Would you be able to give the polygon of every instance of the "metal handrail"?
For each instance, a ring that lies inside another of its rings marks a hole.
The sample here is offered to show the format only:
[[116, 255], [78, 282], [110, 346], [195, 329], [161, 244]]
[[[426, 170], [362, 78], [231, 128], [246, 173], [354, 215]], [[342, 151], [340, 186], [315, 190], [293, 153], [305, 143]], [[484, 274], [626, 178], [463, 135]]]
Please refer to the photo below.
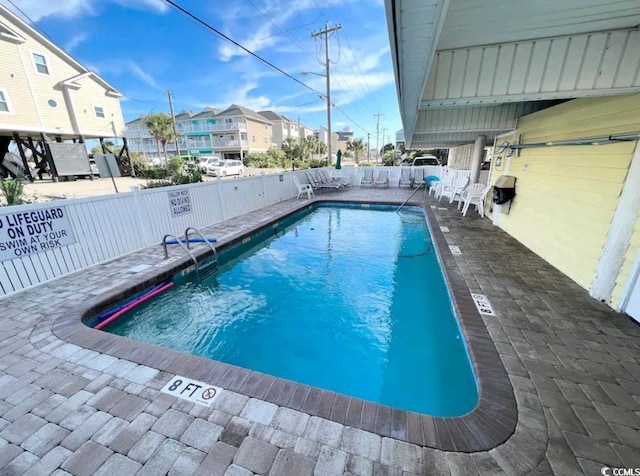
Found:
[[164, 258], [168, 260], [168, 254], [167, 245], [166, 241], [169, 237], [174, 239], [179, 246], [184, 250], [194, 263], [197, 270], [197, 260], [190, 250], [184, 246], [181, 241], [171, 234], [165, 234], [162, 240], [162, 242], [164, 253]]
[[193, 231], [199, 237], [208, 245], [213, 252], [214, 258], [217, 263], [217, 259], [218, 260], [216, 248], [203, 236], [199, 230], [194, 227], [190, 227], [192, 226], [186, 228], [184, 236], [185, 236], [186, 243], [187, 249], [190, 249], [189, 236], [189, 231]]
[[421, 183], [410, 195], [395, 211], [396, 213], [400, 211], [409, 200], [424, 186], [426, 187], [425, 183]]

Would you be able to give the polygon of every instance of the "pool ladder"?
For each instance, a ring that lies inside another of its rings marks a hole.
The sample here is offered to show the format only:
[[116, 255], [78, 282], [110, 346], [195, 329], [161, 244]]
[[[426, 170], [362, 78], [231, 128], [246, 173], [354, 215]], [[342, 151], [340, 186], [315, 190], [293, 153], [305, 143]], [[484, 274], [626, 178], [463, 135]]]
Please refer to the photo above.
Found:
[[[201, 232], [194, 227], [191, 226], [186, 228], [184, 235], [185, 238], [186, 246], [176, 237], [172, 234], [165, 234], [162, 240], [162, 242], [164, 253], [164, 258], [168, 260], [167, 238], [173, 238], [176, 242], [194, 263], [194, 267], [198, 281], [200, 281], [216, 273], [218, 269], [218, 257], [216, 248], [203, 236]], [[202, 260], [200, 263], [195, 256], [190, 250], [189, 233], [192, 232], [202, 239], [205, 244], [212, 250], [213, 256], [213, 260]]]

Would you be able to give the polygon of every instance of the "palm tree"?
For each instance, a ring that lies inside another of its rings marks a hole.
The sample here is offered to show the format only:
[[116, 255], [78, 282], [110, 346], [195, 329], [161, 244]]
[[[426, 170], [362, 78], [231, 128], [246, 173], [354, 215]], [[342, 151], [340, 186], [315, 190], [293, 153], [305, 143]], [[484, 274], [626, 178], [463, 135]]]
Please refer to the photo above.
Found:
[[167, 142], [175, 139], [172, 120], [169, 116], [159, 113], [151, 114], [144, 117], [144, 122], [150, 134], [155, 138], [158, 152], [158, 157], [160, 157], [160, 142], [162, 145], [165, 161], [165, 166], [167, 161], [166, 146]]
[[316, 153], [320, 154], [324, 154], [327, 153], [327, 144], [323, 142], [316, 139]]
[[310, 159], [312, 153], [317, 147], [317, 142], [318, 142], [316, 138], [312, 136], [308, 136], [301, 140], [301, 150], [304, 159]]
[[300, 156], [300, 145], [296, 139], [292, 137], [287, 137], [283, 142], [281, 147], [285, 155], [288, 160], [293, 160]]
[[365, 151], [365, 145], [362, 139], [356, 139], [347, 143], [347, 150], [354, 153], [354, 159], [356, 164], [359, 164], [359, 155]]

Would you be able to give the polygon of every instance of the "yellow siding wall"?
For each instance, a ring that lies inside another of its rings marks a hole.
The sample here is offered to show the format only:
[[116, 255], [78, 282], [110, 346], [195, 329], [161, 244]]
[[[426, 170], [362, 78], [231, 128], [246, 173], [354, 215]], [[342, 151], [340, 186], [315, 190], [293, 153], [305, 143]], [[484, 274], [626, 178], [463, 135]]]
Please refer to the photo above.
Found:
[[616, 309], [620, 308], [623, 293], [637, 255], [640, 248], [640, 215], [636, 220], [632, 237], [630, 241], [629, 247], [626, 252], [624, 261], [616, 281], [615, 287], [612, 294], [611, 305]]
[[[15, 31], [27, 40], [20, 44], [0, 40], [0, 56], [2, 64], [0, 71], [0, 89], [6, 89], [14, 114], [0, 114], [0, 124], [6, 129], [13, 129], [29, 131], [43, 131], [53, 135], [57, 133], [73, 135], [74, 131], [70, 113], [67, 108], [62, 88], [59, 83], [85, 72], [67, 60], [64, 55], [52, 48], [19, 24], [13, 24], [7, 19], [2, 19]], [[93, 136], [124, 136], [124, 126], [119, 100], [105, 95], [106, 90], [91, 76], [78, 81], [83, 86], [78, 90], [72, 90], [71, 94], [82, 134]], [[33, 60], [33, 53], [44, 55], [49, 69], [49, 75], [38, 73]], [[105, 119], [94, 118], [92, 103], [104, 106], [106, 115]], [[50, 100], [55, 100], [55, 108], [48, 104]]]
[[[72, 66], [35, 39], [23, 33], [27, 41], [19, 46], [20, 52], [33, 89], [38, 110], [42, 119], [44, 129], [52, 132], [56, 131], [62, 134], [73, 134], [73, 129], [70, 117], [65, 104], [62, 88], [55, 86], [61, 81], [82, 73], [82, 71]], [[45, 55], [50, 75], [41, 74], [36, 71], [33, 59], [33, 53]], [[52, 99], [56, 102], [57, 107], [51, 107], [47, 102]]]
[[21, 63], [19, 46], [17, 44], [0, 40], [0, 56], [2, 63], [0, 70], [0, 88], [6, 91], [12, 109], [11, 113], [0, 113], [0, 123], [4, 124], [8, 128], [15, 128], [33, 126], [41, 126], [35, 106], [28, 86], [26, 73]]
[[[516, 175], [516, 196], [509, 214], [500, 216], [500, 227], [587, 289], [591, 286], [596, 269], [627, 173], [635, 145], [635, 141], [595, 146], [566, 146], [546, 147], [522, 150], [519, 157], [514, 155], [510, 163], [510, 175]], [[637, 131], [640, 106], [640, 94], [635, 95], [574, 100], [521, 118], [517, 129], [523, 143], [549, 142], [555, 140], [574, 139]], [[492, 183], [500, 175], [500, 171], [492, 171]]]
[[[124, 124], [120, 108], [119, 98], [106, 95], [106, 90], [91, 77], [87, 77], [78, 82], [83, 86], [78, 90], [72, 90], [71, 94], [80, 130], [85, 134], [111, 136], [124, 136]], [[96, 118], [93, 109], [94, 105], [103, 106], [106, 118]]]
[[[268, 150], [271, 146], [272, 142], [272, 127], [271, 125], [256, 121], [246, 116], [247, 128], [247, 138], [249, 150], [253, 151], [257, 150], [264, 151]], [[255, 136], [255, 143], [253, 140], [253, 136]]]

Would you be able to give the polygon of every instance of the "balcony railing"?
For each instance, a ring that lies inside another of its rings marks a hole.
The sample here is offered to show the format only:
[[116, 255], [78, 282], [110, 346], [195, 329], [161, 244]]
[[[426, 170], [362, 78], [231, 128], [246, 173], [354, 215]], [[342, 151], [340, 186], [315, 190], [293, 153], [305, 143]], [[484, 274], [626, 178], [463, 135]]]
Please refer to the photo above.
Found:
[[235, 148], [239, 148], [241, 145], [246, 147], [248, 144], [247, 140], [217, 140], [212, 142], [212, 146], [214, 149]]
[[208, 132], [231, 131], [246, 131], [247, 127], [246, 123], [242, 122], [237, 122], [235, 121], [231, 123], [226, 123], [208, 124], [204, 123], [196, 125], [188, 123], [178, 123], [177, 128], [179, 132]]

